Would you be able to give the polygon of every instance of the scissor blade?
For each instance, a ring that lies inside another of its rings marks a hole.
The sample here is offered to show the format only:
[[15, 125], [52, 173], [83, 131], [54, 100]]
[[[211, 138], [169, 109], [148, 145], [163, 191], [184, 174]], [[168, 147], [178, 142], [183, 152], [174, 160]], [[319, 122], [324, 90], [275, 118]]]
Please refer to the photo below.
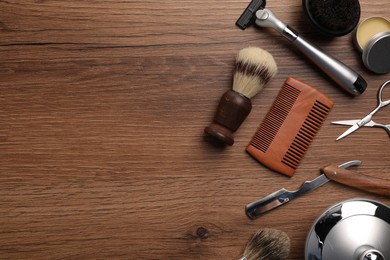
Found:
[[[351, 126], [355, 124], [361, 120], [345, 120], [343, 121], [335, 121], [331, 122], [332, 124], [343, 125]], [[375, 124], [371, 119], [371, 121], [364, 125], [364, 126], [369, 127], [371, 127], [375, 125]]]
[[330, 122], [333, 124], [342, 125], [346, 125], [351, 126], [357, 123], [360, 120], [343, 120], [341, 121], [336, 121]]
[[355, 123], [354, 125], [353, 125], [347, 130], [336, 139], [337, 140], [339, 140], [345, 137], [358, 129], [359, 129], [359, 125]]

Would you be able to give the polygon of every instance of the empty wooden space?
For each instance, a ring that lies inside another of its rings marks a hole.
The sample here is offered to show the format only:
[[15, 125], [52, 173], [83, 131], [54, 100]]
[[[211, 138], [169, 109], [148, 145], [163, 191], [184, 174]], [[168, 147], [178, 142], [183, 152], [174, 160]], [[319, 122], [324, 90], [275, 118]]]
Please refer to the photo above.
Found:
[[[369, 86], [362, 96], [352, 97], [339, 89], [285, 39], [274, 31], [253, 27], [241, 31], [234, 23], [250, 1], [129, 0], [115, 1], [86, 0], [82, 1], [9, 0], [0, 2], [0, 259], [239, 259], [251, 235], [260, 228], [269, 227], [285, 231], [291, 239], [291, 259], [303, 259], [305, 241], [312, 224], [322, 212], [335, 203], [352, 198], [368, 198], [390, 205], [390, 199], [331, 182], [253, 221], [245, 215], [245, 205], [281, 188], [295, 190], [306, 180], [311, 180], [320, 174], [320, 167], [358, 159], [364, 163], [355, 170], [374, 177], [390, 180], [390, 154], [389, 137], [383, 129], [365, 127], [338, 142], [334, 141], [348, 127], [332, 125], [332, 121], [362, 118], [377, 105], [377, 89], [390, 76], [371, 73], [363, 65], [360, 53], [353, 47], [352, 34], [330, 39], [322, 36], [309, 25], [303, 13], [301, 1], [269, 0], [266, 6], [306, 38], [353, 68], [367, 80]], [[335, 104], [309, 148], [292, 178], [269, 170], [248, 155], [245, 149], [273, 102], [285, 80], [291, 76], [307, 82], [328, 96]], [[240, 49], [249, 46], [260, 47], [270, 52], [278, 65], [278, 73], [252, 101], [252, 112], [235, 134], [235, 144], [230, 147], [217, 146], [202, 131], [212, 121], [220, 96], [231, 87], [235, 56]], [[361, 20], [374, 15], [390, 18], [390, 2], [386, 0], [371, 1], [361, 0]], [[376, 114], [374, 120], [380, 123], [390, 123], [388, 107]]]

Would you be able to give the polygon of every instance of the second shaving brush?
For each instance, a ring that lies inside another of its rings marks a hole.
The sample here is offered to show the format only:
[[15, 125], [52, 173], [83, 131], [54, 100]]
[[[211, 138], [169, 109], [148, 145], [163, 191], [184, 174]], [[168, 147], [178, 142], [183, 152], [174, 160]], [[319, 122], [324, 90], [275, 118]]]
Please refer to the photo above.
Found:
[[252, 105], [250, 99], [262, 90], [264, 86], [277, 72], [277, 66], [272, 55], [268, 52], [260, 48], [254, 47], [249, 47], [241, 50], [237, 55], [234, 75], [233, 80], [233, 89], [226, 92], [224, 94], [221, 98], [212, 123], [204, 129], [205, 133], [213, 137], [224, 144], [233, 145], [234, 141], [233, 132], [236, 131], [251, 111]]
[[258, 231], [253, 235], [251, 239], [247, 244], [244, 251], [243, 256], [240, 260], [283, 260], [287, 259], [290, 253], [290, 240], [288, 236], [285, 232], [275, 229], [269, 228], [265, 228]]

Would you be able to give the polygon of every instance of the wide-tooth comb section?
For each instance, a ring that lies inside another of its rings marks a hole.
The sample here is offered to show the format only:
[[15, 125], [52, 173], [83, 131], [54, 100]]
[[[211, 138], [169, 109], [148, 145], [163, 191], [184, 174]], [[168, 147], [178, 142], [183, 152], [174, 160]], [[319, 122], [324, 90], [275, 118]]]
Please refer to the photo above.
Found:
[[291, 168], [296, 169], [298, 165], [313, 139], [316, 134], [319, 130], [322, 124], [325, 119], [331, 108], [330, 108], [318, 101], [315, 102], [306, 119], [283, 158], [282, 162]]
[[299, 164], [330, 110], [333, 106], [333, 102], [323, 94], [313, 87], [292, 77], [287, 79], [266, 116], [254, 135], [247, 148], [247, 152], [263, 164], [274, 170], [292, 177]]

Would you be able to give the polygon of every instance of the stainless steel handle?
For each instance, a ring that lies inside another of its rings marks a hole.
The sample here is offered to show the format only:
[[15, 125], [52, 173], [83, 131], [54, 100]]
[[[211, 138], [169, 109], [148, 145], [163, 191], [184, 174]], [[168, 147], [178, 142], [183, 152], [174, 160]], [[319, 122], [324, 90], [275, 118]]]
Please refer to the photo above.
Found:
[[273, 28], [289, 40], [311, 61], [344, 90], [353, 95], [359, 95], [363, 93], [367, 86], [366, 82], [360, 75], [343, 63], [335, 58], [325, 53], [320, 49], [302, 38], [291, 28], [278, 19], [276, 17], [269, 9], [261, 9], [256, 12], [256, 25], [263, 27], [269, 27]]
[[389, 136], [390, 138], [390, 125], [385, 125], [376, 123], [372, 126], [374, 127], [381, 128], [385, 129]]
[[310, 60], [318, 67], [329, 77], [340, 86], [349, 93], [354, 95], [358, 95], [362, 93], [366, 87], [366, 83], [362, 77], [353, 70], [340, 61], [325, 53], [317, 47], [311, 44], [300, 36], [291, 42]]

